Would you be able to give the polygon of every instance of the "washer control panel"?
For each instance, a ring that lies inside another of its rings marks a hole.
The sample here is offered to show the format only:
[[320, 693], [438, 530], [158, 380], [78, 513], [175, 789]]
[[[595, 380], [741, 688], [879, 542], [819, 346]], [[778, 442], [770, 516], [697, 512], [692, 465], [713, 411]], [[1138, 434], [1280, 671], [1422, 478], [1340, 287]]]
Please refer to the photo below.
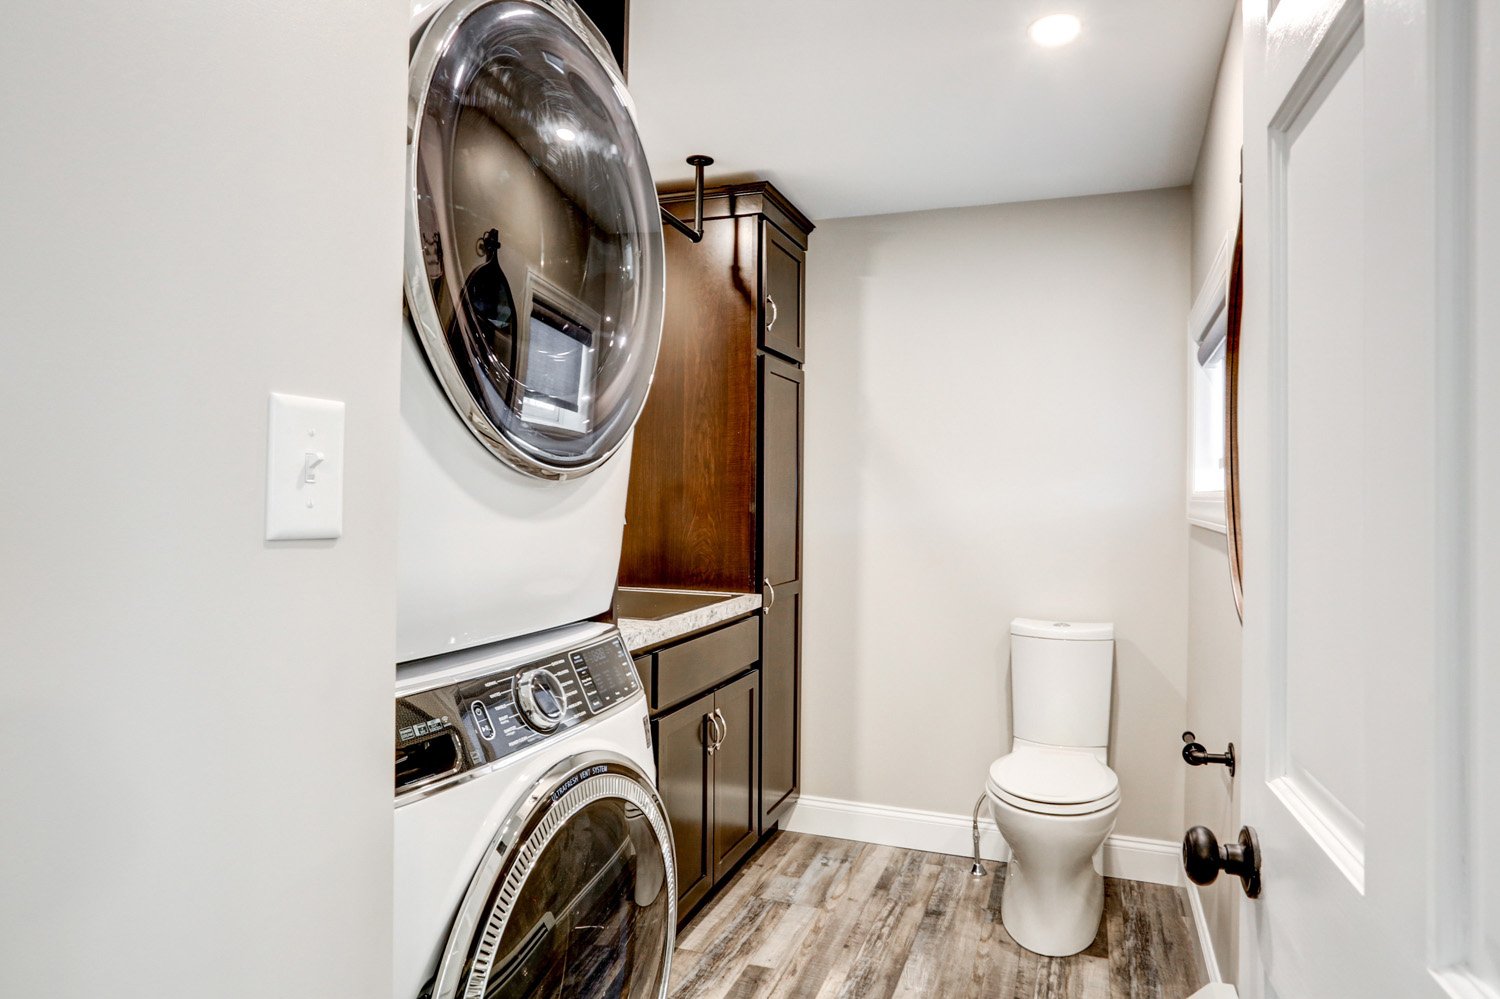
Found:
[[399, 796], [432, 785], [538, 744], [628, 700], [643, 689], [630, 655], [618, 633], [541, 659], [397, 698], [395, 795]]
[[570, 653], [569, 660], [590, 710], [596, 714], [628, 698], [642, 688], [632, 658], [621, 640], [596, 644]]

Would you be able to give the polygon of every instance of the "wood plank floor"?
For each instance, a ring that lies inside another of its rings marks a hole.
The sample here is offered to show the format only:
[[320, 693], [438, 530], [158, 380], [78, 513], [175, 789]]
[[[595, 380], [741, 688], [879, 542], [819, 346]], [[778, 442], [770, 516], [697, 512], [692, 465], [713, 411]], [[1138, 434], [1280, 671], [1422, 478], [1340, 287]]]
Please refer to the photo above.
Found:
[[680, 935], [672, 970], [672, 999], [775, 999], [922, 997], [949, 999], [1185, 999], [1204, 984], [1190, 916], [1178, 889], [1107, 878], [1105, 912], [1097, 938], [1083, 954], [1059, 959], [1040, 957], [1022, 949], [1009, 937], [999, 918], [1005, 865], [989, 864], [990, 877], [972, 878], [965, 858], [782, 832], [762, 849]]

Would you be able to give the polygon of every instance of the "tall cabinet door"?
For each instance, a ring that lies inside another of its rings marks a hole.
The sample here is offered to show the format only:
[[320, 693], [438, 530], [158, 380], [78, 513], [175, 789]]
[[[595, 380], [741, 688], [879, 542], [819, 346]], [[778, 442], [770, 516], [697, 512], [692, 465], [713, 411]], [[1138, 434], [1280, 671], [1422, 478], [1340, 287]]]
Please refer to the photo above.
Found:
[[762, 620], [762, 670], [761, 829], [763, 833], [782, 817], [798, 795], [800, 783], [800, 653], [802, 590], [800, 580], [776, 586], [774, 602], [764, 608]]
[[718, 689], [714, 696], [720, 732], [713, 763], [712, 812], [713, 871], [715, 880], [720, 879], [754, 847], [759, 835], [758, 760], [760, 720], [759, 673], [751, 671], [739, 679]]
[[707, 748], [713, 739], [709, 718], [714, 709], [714, 694], [710, 692], [675, 710], [658, 717], [653, 723], [657, 758], [658, 784], [673, 836], [678, 878], [678, 909], [680, 913], [688, 910], [706, 895], [715, 878], [712, 833], [713, 762]]
[[762, 255], [760, 341], [762, 348], [800, 363], [804, 358], [803, 312], [805, 251], [789, 236], [764, 218], [761, 223], [761, 247]]
[[803, 393], [803, 372], [796, 366], [768, 355], [762, 355], [760, 378], [761, 437], [760, 441], [759, 534], [763, 597], [771, 603], [770, 589], [800, 579], [802, 539], [801, 504]]
[[760, 823], [762, 834], [779, 820], [796, 797], [799, 787], [800, 745], [800, 642], [803, 604], [801, 574], [802, 536], [802, 471], [804, 376], [801, 368], [762, 354], [760, 386], [761, 411], [759, 524], [763, 608], [762, 633], [762, 778]]

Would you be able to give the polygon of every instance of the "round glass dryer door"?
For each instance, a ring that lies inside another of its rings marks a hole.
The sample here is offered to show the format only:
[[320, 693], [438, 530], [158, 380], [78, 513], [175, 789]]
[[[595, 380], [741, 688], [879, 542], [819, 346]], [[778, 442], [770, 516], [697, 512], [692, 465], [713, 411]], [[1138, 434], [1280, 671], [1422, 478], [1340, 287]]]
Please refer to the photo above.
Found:
[[666, 996], [676, 921], [675, 875], [670, 834], [658, 795], [642, 775], [618, 758], [598, 753], [590, 760], [574, 760], [550, 774], [496, 835], [462, 903], [430, 993], [434, 999], [660, 999]]
[[636, 129], [633, 109], [603, 40], [570, 0], [455, 0], [435, 13], [415, 42], [412, 54], [405, 284], [408, 310], [435, 375], [466, 426], [495, 456], [530, 474], [557, 479], [582, 475], [601, 464], [622, 445], [645, 403], [660, 342], [664, 288], [662, 230], [655, 190]]

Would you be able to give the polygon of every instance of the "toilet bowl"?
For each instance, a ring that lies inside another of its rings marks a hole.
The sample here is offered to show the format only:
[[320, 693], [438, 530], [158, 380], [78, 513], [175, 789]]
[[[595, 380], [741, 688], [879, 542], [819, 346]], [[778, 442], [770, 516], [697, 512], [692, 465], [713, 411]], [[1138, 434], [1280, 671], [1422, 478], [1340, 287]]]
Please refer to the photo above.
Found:
[[1087, 949], [1097, 934], [1103, 908], [1103, 880], [1095, 859], [1114, 825], [1120, 802], [1119, 780], [1107, 764], [1113, 661], [1113, 625], [1016, 619], [1011, 626], [1011, 678], [1014, 737], [1010, 753], [992, 763], [985, 786], [990, 811], [1011, 854], [1001, 901], [1001, 921], [1017, 944], [1045, 956], [1067, 956]]
[[1021, 744], [992, 765], [986, 787], [990, 812], [1011, 852], [1001, 904], [1001, 919], [1011, 937], [1025, 949], [1047, 956], [1066, 956], [1085, 950], [1095, 939], [1103, 910], [1103, 882], [1094, 860], [1115, 824], [1120, 798], [1116, 775], [1088, 751]]

